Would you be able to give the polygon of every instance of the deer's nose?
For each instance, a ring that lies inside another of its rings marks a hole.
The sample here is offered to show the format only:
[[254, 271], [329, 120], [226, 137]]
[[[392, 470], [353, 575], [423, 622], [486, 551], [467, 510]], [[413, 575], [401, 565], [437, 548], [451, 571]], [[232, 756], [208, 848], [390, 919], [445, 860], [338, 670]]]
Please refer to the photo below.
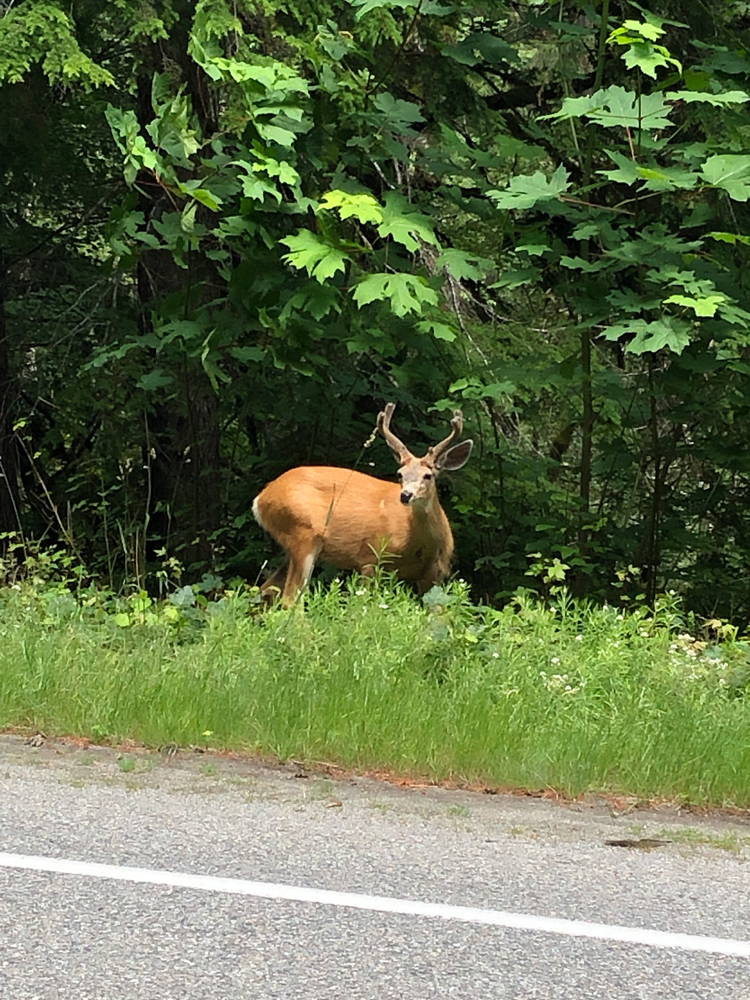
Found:
[[413, 493], [408, 490], [402, 490], [400, 496], [401, 504], [408, 505], [411, 501], [413, 497]]

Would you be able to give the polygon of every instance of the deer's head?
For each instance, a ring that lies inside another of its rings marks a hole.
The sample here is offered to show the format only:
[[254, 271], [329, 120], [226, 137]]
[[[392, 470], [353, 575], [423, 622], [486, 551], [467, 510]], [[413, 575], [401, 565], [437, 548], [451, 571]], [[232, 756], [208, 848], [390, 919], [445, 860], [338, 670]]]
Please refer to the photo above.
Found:
[[401, 483], [401, 504], [427, 507], [435, 495], [435, 481], [440, 472], [460, 469], [468, 460], [473, 446], [471, 438], [456, 444], [462, 432], [463, 420], [461, 410], [455, 410], [451, 422], [451, 433], [440, 443], [430, 448], [425, 456], [421, 458], [414, 456], [390, 429], [390, 423], [396, 404], [388, 403], [378, 417], [378, 427], [399, 464], [398, 476]]

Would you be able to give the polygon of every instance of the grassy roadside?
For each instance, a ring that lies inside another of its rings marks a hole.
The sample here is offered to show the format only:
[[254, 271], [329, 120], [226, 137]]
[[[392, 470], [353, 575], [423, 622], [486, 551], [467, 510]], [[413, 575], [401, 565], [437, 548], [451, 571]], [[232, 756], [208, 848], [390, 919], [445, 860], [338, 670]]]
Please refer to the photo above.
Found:
[[205, 744], [310, 760], [325, 760], [356, 769], [383, 768], [400, 773], [504, 786], [553, 787], [571, 795], [590, 789], [678, 799], [700, 804], [750, 806], [750, 646], [732, 636], [700, 642], [688, 634], [673, 601], [627, 614], [561, 599], [550, 609], [524, 597], [502, 611], [472, 607], [459, 584], [422, 604], [401, 589], [378, 589], [356, 582], [311, 593], [305, 611], [248, 614], [248, 599], [229, 595], [196, 608], [186, 587], [172, 602], [154, 606], [141, 596], [126, 603], [54, 589], [13, 588], [0, 591], [0, 727], [29, 726], [49, 732], [158, 744]]

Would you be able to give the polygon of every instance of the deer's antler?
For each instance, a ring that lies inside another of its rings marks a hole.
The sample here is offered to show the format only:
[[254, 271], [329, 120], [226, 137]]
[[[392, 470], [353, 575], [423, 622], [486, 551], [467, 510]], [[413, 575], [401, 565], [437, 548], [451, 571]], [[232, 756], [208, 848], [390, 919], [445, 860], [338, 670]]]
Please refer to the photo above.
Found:
[[463, 429], [463, 418], [461, 409], [454, 410], [451, 422], [451, 433], [442, 441], [429, 449], [428, 454], [433, 460], [437, 460], [457, 441], [461, 434]]
[[395, 407], [395, 403], [387, 403], [384, 410], [379, 413], [377, 420], [377, 426], [382, 434], [391, 450], [401, 465], [413, 455], [398, 437], [390, 430], [390, 423]]

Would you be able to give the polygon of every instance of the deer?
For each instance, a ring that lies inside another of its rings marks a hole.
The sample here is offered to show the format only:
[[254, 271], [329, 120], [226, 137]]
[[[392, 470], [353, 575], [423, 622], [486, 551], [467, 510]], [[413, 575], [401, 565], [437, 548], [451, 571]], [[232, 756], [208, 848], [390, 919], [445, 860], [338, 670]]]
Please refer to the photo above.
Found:
[[461, 410], [453, 410], [450, 435], [417, 458], [389, 428], [396, 404], [388, 402], [377, 418], [376, 430], [381, 433], [399, 465], [398, 483], [383, 480], [352, 469], [322, 466], [293, 467], [268, 484], [253, 500], [252, 511], [257, 523], [277, 541], [286, 553], [286, 561], [261, 585], [261, 599], [270, 604], [279, 596], [283, 607], [291, 608], [307, 586], [317, 561], [372, 577], [379, 563], [393, 569], [401, 580], [415, 584], [421, 595], [449, 575], [454, 549], [453, 533], [437, 494], [436, 479], [442, 471], [455, 471], [466, 465], [473, 447], [473, 439], [457, 442], [464, 428]]

